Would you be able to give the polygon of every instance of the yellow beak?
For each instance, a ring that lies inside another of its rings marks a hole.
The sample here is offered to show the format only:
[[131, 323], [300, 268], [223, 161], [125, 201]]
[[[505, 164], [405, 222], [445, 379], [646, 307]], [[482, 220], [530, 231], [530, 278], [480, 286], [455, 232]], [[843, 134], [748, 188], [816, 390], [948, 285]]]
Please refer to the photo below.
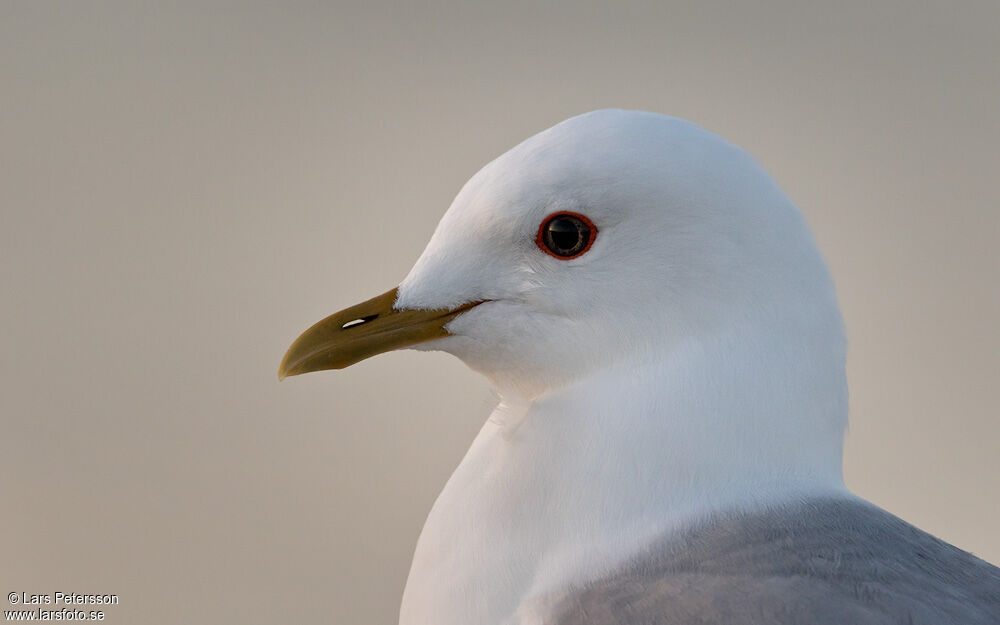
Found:
[[377, 354], [422, 343], [450, 335], [443, 327], [453, 319], [482, 302], [470, 303], [453, 309], [425, 310], [397, 310], [393, 308], [399, 289], [392, 289], [384, 294], [336, 313], [316, 323], [297, 338], [288, 349], [279, 367], [279, 379], [316, 371], [344, 368]]

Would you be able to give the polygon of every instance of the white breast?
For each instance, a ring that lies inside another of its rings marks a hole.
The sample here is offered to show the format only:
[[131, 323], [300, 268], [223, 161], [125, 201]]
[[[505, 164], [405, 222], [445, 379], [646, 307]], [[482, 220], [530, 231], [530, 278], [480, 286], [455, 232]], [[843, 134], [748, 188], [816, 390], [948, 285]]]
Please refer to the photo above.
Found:
[[[653, 540], [726, 508], [753, 509], [799, 496], [842, 490], [839, 432], [826, 431], [813, 416], [793, 411], [829, 409], [796, 401], [767, 402], [789, 413], [763, 415], [764, 392], [787, 392], [787, 387], [741, 365], [729, 347], [727, 360], [703, 346], [658, 366], [619, 367], [538, 399], [526, 408], [522, 419], [503, 404], [481, 431], [433, 507], [418, 543], [401, 607], [400, 625], [432, 625], [468, 623], [508, 623], [536, 598], [611, 570]], [[720, 383], [733, 390], [726, 395], [711, 392]], [[736, 375], [741, 384], [727, 384]]]

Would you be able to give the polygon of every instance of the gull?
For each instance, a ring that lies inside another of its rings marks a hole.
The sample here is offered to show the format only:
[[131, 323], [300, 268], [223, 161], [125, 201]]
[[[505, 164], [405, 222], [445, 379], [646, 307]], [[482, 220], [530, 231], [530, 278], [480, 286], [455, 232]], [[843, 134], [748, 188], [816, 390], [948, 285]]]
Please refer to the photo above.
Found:
[[349, 366], [375, 354], [403, 348], [450, 352], [489, 380], [501, 399], [436, 501], [419, 537], [400, 608], [400, 625], [556, 625], [1000, 623], [1000, 569], [944, 542], [847, 491], [842, 476], [842, 451], [848, 408], [845, 368], [845, 333], [831, 278], [799, 210], [748, 153], [690, 122], [653, 113], [604, 109], [571, 118], [524, 141], [480, 170], [459, 192], [414, 267], [396, 289], [323, 319], [293, 342], [280, 366], [279, 377]]

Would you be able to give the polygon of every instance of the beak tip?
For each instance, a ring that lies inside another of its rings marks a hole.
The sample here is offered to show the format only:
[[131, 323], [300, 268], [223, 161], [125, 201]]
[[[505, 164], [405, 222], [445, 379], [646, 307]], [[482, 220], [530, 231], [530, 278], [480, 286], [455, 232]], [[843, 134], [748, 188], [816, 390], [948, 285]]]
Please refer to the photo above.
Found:
[[287, 361], [282, 361], [279, 367], [277, 374], [279, 383], [280, 382], [289, 377], [297, 375], [301, 372], [300, 371], [296, 371], [294, 366], [290, 366]]
[[290, 370], [287, 354], [286, 353], [286, 357], [282, 359], [277, 372], [278, 381], [280, 382], [291, 375], [295, 375], [295, 373]]

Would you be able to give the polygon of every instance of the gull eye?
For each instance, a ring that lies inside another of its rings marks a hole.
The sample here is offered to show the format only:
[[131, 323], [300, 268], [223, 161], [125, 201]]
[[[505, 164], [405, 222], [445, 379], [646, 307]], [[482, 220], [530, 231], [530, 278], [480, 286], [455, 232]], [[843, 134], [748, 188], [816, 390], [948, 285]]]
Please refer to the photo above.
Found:
[[588, 250], [596, 237], [597, 227], [586, 217], [577, 213], [565, 212], [559, 212], [548, 216], [541, 224], [536, 239], [536, 244], [545, 252], [559, 259], [566, 260], [578, 257]]

